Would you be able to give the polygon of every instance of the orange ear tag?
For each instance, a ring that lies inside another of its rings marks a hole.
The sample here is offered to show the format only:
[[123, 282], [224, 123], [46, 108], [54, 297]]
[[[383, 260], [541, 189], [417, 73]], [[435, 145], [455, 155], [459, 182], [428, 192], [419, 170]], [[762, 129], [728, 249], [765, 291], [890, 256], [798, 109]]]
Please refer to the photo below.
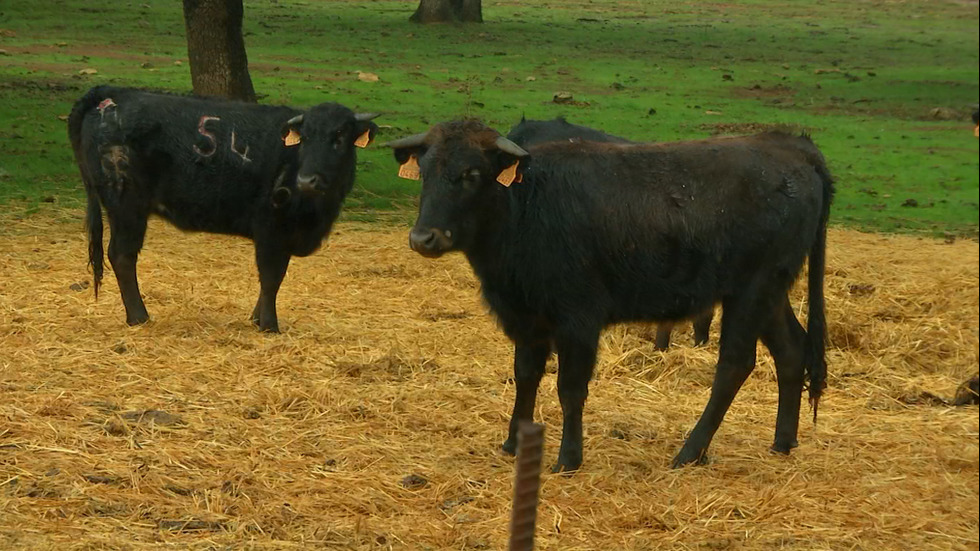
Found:
[[975, 137], [980, 137], [980, 125], [976, 125], [974, 129], [974, 133]]
[[365, 148], [371, 143], [370, 130], [367, 130], [359, 136], [354, 143], [356, 147]]
[[414, 180], [420, 180], [420, 168], [416, 159], [415, 155], [411, 155], [407, 161], [400, 165], [398, 176], [402, 178]]
[[501, 172], [496, 179], [498, 182], [508, 188], [513, 182], [521, 182], [521, 178], [517, 172], [519, 161], [515, 161], [515, 163]]
[[301, 140], [299, 133], [294, 129], [290, 129], [288, 134], [283, 138], [284, 144], [289, 147], [299, 144]]

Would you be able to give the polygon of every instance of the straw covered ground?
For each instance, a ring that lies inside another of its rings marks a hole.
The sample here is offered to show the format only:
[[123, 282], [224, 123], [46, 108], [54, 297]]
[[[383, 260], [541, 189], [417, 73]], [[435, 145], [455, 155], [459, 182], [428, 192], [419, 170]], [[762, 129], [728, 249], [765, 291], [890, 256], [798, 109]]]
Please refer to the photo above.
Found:
[[[258, 292], [251, 244], [243, 239], [181, 233], [158, 221], [152, 221], [141, 262], [141, 282], [152, 322], [129, 329], [111, 272], [98, 303], [91, 294], [80, 211], [52, 211], [0, 224], [0, 549], [504, 549], [507, 543], [513, 459], [498, 454], [512, 403], [511, 348], [479, 300], [478, 284], [461, 256], [428, 261], [408, 250], [406, 226], [344, 222], [319, 253], [293, 262], [279, 298], [280, 335], [260, 334], [246, 321]], [[828, 263], [829, 385], [816, 427], [804, 411], [799, 448], [789, 457], [769, 454], [777, 399], [774, 369], [766, 351], [714, 440], [710, 465], [671, 471], [667, 466], [707, 401], [717, 347], [693, 349], [685, 328], [667, 353], [654, 351], [649, 326], [619, 326], [606, 331], [587, 409], [584, 469], [571, 477], [548, 475], [543, 478], [537, 541], [538, 549], [978, 549], [978, 410], [942, 403], [978, 367], [978, 244], [832, 230]], [[537, 417], [547, 425], [546, 462], [554, 461], [561, 428], [553, 364], [541, 387]], [[805, 312], [799, 290], [793, 301]]]

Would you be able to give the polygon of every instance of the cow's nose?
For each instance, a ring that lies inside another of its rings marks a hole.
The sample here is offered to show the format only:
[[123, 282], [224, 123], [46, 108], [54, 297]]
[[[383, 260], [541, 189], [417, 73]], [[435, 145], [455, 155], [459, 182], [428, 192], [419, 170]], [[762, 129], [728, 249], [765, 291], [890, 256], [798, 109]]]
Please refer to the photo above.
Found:
[[320, 182], [318, 175], [314, 174], [308, 176], [300, 175], [296, 177], [297, 189], [302, 193], [310, 193], [316, 190]]
[[444, 252], [451, 246], [451, 241], [448, 230], [447, 232], [434, 228], [413, 228], [410, 234], [410, 244], [411, 248], [423, 256], [432, 257], [440, 256]]

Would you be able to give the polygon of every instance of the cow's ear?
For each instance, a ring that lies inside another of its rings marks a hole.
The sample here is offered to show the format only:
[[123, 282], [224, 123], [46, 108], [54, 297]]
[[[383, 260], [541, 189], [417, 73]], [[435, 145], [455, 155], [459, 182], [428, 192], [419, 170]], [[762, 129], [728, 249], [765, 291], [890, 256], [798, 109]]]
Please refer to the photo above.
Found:
[[354, 144], [358, 147], [365, 148], [373, 142], [378, 131], [379, 127], [373, 122], [369, 120], [357, 121], [354, 128], [355, 138]]
[[417, 180], [421, 178], [418, 160], [426, 153], [428, 146], [425, 141], [427, 133], [422, 133], [398, 139], [390, 142], [384, 145], [393, 149], [394, 157], [400, 166], [398, 174], [400, 177]]
[[301, 142], [300, 128], [301, 128], [303, 121], [303, 115], [301, 114], [291, 118], [284, 123], [281, 129], [281, 136], [284, 143], [287, 147], [295, 146]]
[[496, 177], [497, 182], [507, 187], [516, 182], [519, 183], [522, 181], [522, 165], [527, 164], [522, 162], [528, 158], [529, 153], [513, 142], [508, 139], [501, 136], [497, 138], [495, 145], [496, 147], [496, 166], [499, 171]]
[[421, 179], [420, 168], [418, 163], [418, 159], [425, 154], [426, 149], [425, 146], [410, 146], [412, 147], [394, 148], [394, 156], [399, 165], [398, 176], [406, 179], [417, 180]]
[[404, 164], [410, 157], [414, 157], [417, 159], [423, 156], [427, 149], [425, 146], [410, 146], [412, 147], [396, 148], [393, 149], [394, 157], [399, 165]]
[[520, 183], [523, 179], [523, 173], [526, 168], [528, 157], [519, 157], [503, 152], [498, 152], [495, 165], [497, 172], [495, 179], [500, 184], [507, 187], [514, 183]]

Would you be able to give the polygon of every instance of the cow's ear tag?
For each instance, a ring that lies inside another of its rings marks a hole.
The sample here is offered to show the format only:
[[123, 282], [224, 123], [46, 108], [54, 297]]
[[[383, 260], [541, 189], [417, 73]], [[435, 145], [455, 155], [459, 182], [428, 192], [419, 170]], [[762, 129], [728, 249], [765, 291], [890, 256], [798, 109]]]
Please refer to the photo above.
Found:
[[301, 140], [300, 134], [294, 129], [291, 128], [288, 133], [283, 139], [285, 146], [290, 147], [299, 144]]
[[359, 136], [354, 143], [356, 147], [365, 148], [371, 143], [370, 130], [367, 130]]
[[401, 164], [397, 175], [402, 178], [414, 180], [420, 180], [420, 169], [415, 155], [411, 155], [403, 164]]
[[980, 137], [980, 125], [976, 125], [974, 129], [974, 133], [975, 137]]
[[498, 182], [508, 188], [512, 183], [516, 182], [520, 183], [522, 180], [521, 176], [517, 172], [519, 161], [515, 161], [514, 164], [505, 169], [499, 173], [496, 179]]

